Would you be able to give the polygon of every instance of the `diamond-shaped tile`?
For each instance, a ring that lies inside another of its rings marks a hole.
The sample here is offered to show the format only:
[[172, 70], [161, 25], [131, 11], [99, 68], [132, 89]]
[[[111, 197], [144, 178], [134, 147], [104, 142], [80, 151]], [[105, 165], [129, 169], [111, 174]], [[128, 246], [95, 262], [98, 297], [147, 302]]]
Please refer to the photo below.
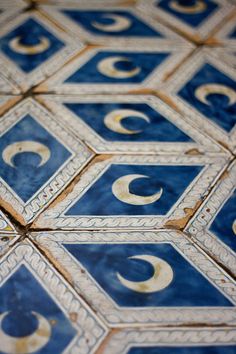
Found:
[[157, 45], [158, 42], [160, 46], [168, 43], [177, 46], [184, 43], [184, 39], [147, 15], [132, 7], [110, 7], [99, 4], [82, 4], [78, 3], [73, 6], [68, 6], [66, 1], [64, 4], [57, 7], [48, 6], [44, 6], [43, 10], [56, 21], [64, 27], [67, 31], [77, 35], [82, 38], [87, 42], [98, 44], [97, 43], [114, 46], [133, 44], [133, 42], [146, 45]]
[[107, 48], [92, 49], [88, 50], [72, 61], [44, 83], [40, 87], [36, 89], [36, 92], [43, 92], [48, 91], [59, 93], [100, 93], [123, 93], [131, 90], [135, 90], [148, 87], [149, 88], [162, 82], [167, 74], [175, 68], [192, 49], [191, 45], [184, 45], [176, 47], [164, 44], [161, 48], [157, 46], [147, 47], [143, 46]]
[[20, 222], [25, 223], [29, 222], [50, 202], [55, 198], [58, 194], [82, 168], [92, 155], [81, 142], [76, 139], [63, 128], [58, 123], [42, 106], [32, 99], [28, 99], [23, 101], [7, 113], [1, 120], [0, 133], [1, 131], [0, 144], [0, 176], [1, 180], [0, 187], [0, 194], [2, 201], [6, 208], [10, 210]]
[[23, 14], [17, 17], [14, 21], [10, 21], [0, 32], [0, 54], [1, 72], [4, 72], [8, 77], [13, 79], [20, 86], [22, 90], [26, 90], [31, 87], [37, 84], [60, 68], [64, 64], [75, 54], [82, 49], [82, 45], [79, 39], [75, 40], [60, 30], [45, 18], [38, 13], [33, 12]]
[[83, 295], [92, 306], [106, 321], [111, 326], [118, 326], [136, 324], [152, 324], [171, 325], [205, 323], [209, 324], [236, 323], [236, 317], [235, 305], [236, 299], [236, 286], [231, 278], [215, 263], [191, 243], [179, 232], [171, 231], [149, 232], [106, 232], [53, 232], [33, 235], [45, 250], [49, 251], [52, 256], [66, 272], [68, 272], [78, 292]]
[[220, 153], [221, 148], [205, 135], [190, 125], [178, 114], [162, 101], [153, 96], [129, 95], [115, 96], [107, 95], [100, 96], [94, 95], [91, 97], [77, 96], [43, 95], [38, 97], [55, 115], [60, 120], [97, 153], [146, 153], [150, 154], [161, 153], [185, 153], [189, 151], [197, 150], [201, 152], [216, 152]]
[[97, 346], [103, 338], [106, 332], [105, 328], [90, 310], [87, 305], [83, 302], [63, 279], [41, 254], [35, 249], [31, 243], [25, 242], [16, 247], [1, 260], [0, 273], [0, 294], [1, 298], [0, 311], [1, 315], [0, 320], [2, 325], [0, 334], [1, 350], [5, 353], [63, 353], [94, 353]]
[[236, 8], [226, 0], [199, 0], [195, 1], [177, 0], [139, 0], [140, 7], [144, 12], [148, 12], [150, 15], [155, 16], [166, 23], [171, 27], [181, 32], [195, 41], [200, 42], [209, 36], [212, 32], [221, 23], [223, 19], [233, 11]]
[[188, 60], [170, 79], [166, 84], [166, 91], [169, 96], [177, 106], [186, 116], [191, 122], [194, 121], [199, 127], [225, 146], [228, 146], [231, 150], [235, 150], [236, 146], [235, 113], [236, 115], [236, 94], [235, 87], [236, 75], [235, 70], [215, 57], [210, 55], [210, 51], [205, 49], [199, 51]]
[[154, 329], [127, 329], [114, 333], [106, 343], [103, 354], [168, 354], [207, 354], [211, 353], [218, 354], [234, 354], [236, 349], [236, 331], [234, 327], [208, 328], [193, 328]]
[[236, 232], [236, 207], [235, 209], [236, 201], [236, 163], [234, 163], [225, 173], [204, 203], [194, 216], [194, 217], [187, 226], [186, 231], [188, 231], [198, 243], [219, 260], [219, 262], [223, 264], [236, 274], [236, 246], [235, 242]]
[[227, 157], [223, 158], [197, 155], [191, 156], [164, 155], [159, 157], [142, 155], [136, 156], [120, 156], [97, 158], [82, 176], [71, 192], [67, 194], [65, 199], [42, 213], [36, 223], [36, 227], [43, 227], [71, 229], [78, 228], [88, 229], [107, 228], [148, 228], [168, 226], [179, 228], [183, 227], [198, 205], [207, 194], [215, 180], [226, 164]]

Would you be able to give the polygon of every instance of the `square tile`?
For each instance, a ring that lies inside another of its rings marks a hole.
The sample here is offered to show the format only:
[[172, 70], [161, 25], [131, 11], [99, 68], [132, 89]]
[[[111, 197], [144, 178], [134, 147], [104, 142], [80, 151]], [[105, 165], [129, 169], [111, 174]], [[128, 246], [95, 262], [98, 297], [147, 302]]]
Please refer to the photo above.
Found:
[[79, 181], [73, 186], [73, 190], [56, 202], [53, 207], [48, 209], [39, 216], [34, 225], [35, 228], [70, 229], [110, 229], [114, 228], [131, 229], [144, 229], [170, 227], [182, 229], [206, 196], [227, 165], [228, 157], [215, 157], [198, 155], [194, 156], [163, 155], [159, 156], [125, 155], [118, 156], [102, 156], [96, 159], [81, 176]]
[[134, 90], [150, 88], [161, 83], [170, 72], [190, 53], [193, 48], [191, 45], [184, 45], [176, 47], [168, 45], [160, 46], [129, 46], [113, 48], [102, 48], [90, 49], [84, 52], [78, 57], [65, 66], [53, 76], [47, 80], [34, 91], [37, 92], [49, 92], [64, 94], [72, 94], [113, 93], [125, 93]]
[[174, 153], [178, 153], [182, 154], [195, 151], [200, 153], [211, 152], [220, 154], [224, 150], [211, 139], [184, 120], [182, 116], [174, 111], [166, 104], [155, 96], [143, 95], [105, 95], [79, 96], [41, 95], [36, 98], [50, 109], [57, 119], [58, 119], [70, 129], [93, 150], [97, 153], [111, 153], [115, 154], [124, 153], [143, 153], [147, 154]]
[[82, 300], [62, 277], [28, 240], [21, 243], [13, 248], [0, 262], [0, 293], [2, 301], [0, 307], [0, 321], [2, 325], [0, 333], [1, 351], [8, 353], [30, 353], [34, 352], [43, 353], [76, 353], [87, 354], [94, 353], [107, 331], [105, 327], [88, 307], [86, 303]]
[[88, 302], [100, 317], [105, 319], [106, 323], [113, 327], [133, 326], [201, 324], [215, 325], [226, 324], [235, 324], [236, 320], [235, 304], [236, 300], [236, 284], [217, 264], [179, 232], [167, 230], [156, 232], [120, 232], [116, 231], [106, 232], [56, 232], [37, 234], [31, 236], [63, 271], [67, 273], [76, 289]]
[[197, 243], [202, 247], [222, 264], [230, 269], [230, 271], [236, 275], [236, 244], [235, 244], [236, 228], [236, 166], [235, 161], [225, 172], [216, 185], [213, 190], [194, 216], [187, 226], [186, 229]]
[[106, 343], [104, 349], [100, 352], [103, 354], [165, 354], [185, 354], [186, 352], [190, 354], [208, 354], [211, 352], [215, 354], [234, 354], [236, 349], [236, 331], [234, 327], [220, 328], [181, 328], [142, 329], [127, 329], [114, 333]]
[[32, 99], [26, 99], [13, 108], [1, 118], [0, 133], [0, 153], [1, 157], [0, 162], [1, 167], [0, 172], [0, 195], [2, 204], [23, 224], [27, 224], [53, 200], [78, 173], [91, 158], [92, 154], [81, 142], [63, 128], [45, 108]]
[[68, 6], [66, 1], [58, 7], [52, 6], [42, 6], [43, 11], [69, 32], [81, 38], [86, 42], [96, 44], [103, 44], [107, 46], [132, 45], [136, 44], [143, 45], [150, 45], [159, 46], [168, 44], [177, 46], [186, 43], [184, 39], [180, 36], [141, 11], [132, 6], [129, 7], [125, 6], [121, 7], [103, 5], [99, 3], [94, 4], [82, 4], [78, 2], [73, 6]]
[[224, 146], [228, 147], [232, 151], [236, 151], [236, 128], [235, 124], [236, 104], [236, 93], [235, 89], [236, 73], [233, 68], [216, 58], [209, 49], [204, 49], [199, 51], [188, 60], [165, 84], [165, 89], [168, 96], [178, 108], [179, 110], [183, 112], [188, 119], [198, 125], [201, 130], [206, 132]]
[[56, 71], [68, 61], [71, 57], [79, 52], [84, 47], [79, 39], [75, 40], [69, 36], [64, 32], [60, 30], [38, 12], [28, 12], [19, 16], [15, 19], [11, 21], [0, 30], [0, 55], [1, 71], [8, 77], [13, 79], [21, 88], [24, 91], [39, 83], [47, 77]]
[[236, 8], [226, 0], [208, 0], [190, 1], [168, 0], [138, 0], [140, 9], [152, 16], [154, 16], [167, 24], [174, 29], [184, 34], [196, 42], [201, 42], [209, 36], [225, 18], [228, 15]]

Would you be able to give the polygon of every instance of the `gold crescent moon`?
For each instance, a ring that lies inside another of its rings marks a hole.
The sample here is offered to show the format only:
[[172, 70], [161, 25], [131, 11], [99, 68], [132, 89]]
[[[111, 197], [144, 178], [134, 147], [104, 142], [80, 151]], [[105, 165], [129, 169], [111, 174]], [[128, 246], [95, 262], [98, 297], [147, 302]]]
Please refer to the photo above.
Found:
[[132, 130], [124, 128], [121, 123], [123, 119], [128, 118], [126, 117], [134, 116], [140, 119], [142, 119], [149, 123], [150, 123], [150, 119], [144, 114], [135, 110], [121, 109], [122, 110], [117, 110], [113, 111], [106, 115], [104, 119], [104, 123], [108, 129], [109, 129], [117, 133], [126, 134], [136, 134], [142, 131], [143, 130]]
[[21, 39], [21, 37], [19, 36], [17, 37], [12, 39], [9, 43], [10, 48], [14, 51], [21, 54], [28, 55], [33, 55], [41, 53], [47, 50], [50, 46], [50, 41], [45, 37], [40, 37], [40, 43], [35, 45], [25, 45], [20, 43]]
[[13, 161], [14, 156], [20, 153], [28, 152], [32, 152], [37, 154], [41, 157], [41, 161], [39, 165], [37, 166], [39, 167], [45, 164], [49, 159], [51, 154], [49, 149], [48, 148], [48, 147], [38, 142], [32, 141], [19, 141], [21, 142], [16, 142], [12, 144], [7, 146], [2, 153], [2, 157], [5, 163], [14, 168], [15, 168]]
[[51, 334], [51, 327], [48, 321], [42, 316], [35, 312], [31, 312], [37, 318], [38, 322], [38, 327], [34, 333], [30, 335], [22, 337], [13, 337], [5, 333], [2, 329], [2, 322], [5, 316], [7, 316], [8, 312], [6, 312], [0, 315], [0, 335], [1, 351], [10, 354], [29, 354], [37, 351], [47, 344], [50, 338]]
[[200, 101], [205, 104], [210, 105], [209, 101], [207, 100], [207, 96], [210, 94], [221, 94], [227, 96], [229, 100], [229, 104], [231, 105], [235, 103], [236, 101], [236, 91], [233, 89], [223, 85], [219, 84], [204, 84], [206, 85], [202, 85], [195, 90], [195, 95], [198, 99]]
[[106, 76], [113, 78], [122, 79], [129, 78], [135, 76], [140, 73], [141, 69], [139, 68], [138, 67], [129, 71], [120, 70], [116, 69], [114, 65], [118, 62], [123, 61], [130, 62], [130, 59], [123, 57], [111, 57], [103, 59], [99, 62], [97, 68], [99, 72]]
[[109, 25], [105, 25], [100, 23], [96, 21], [92, 22], [91, 25], [96, 28], [102, 31], [107, 32], [118, 32], [123, 31], [127, 29], [131, 26], [131, 22], [129, 19], [119, 15], [107, 14], [109, 15], [104, 15], [101, 17], [114, 20], [114, 23]]
[[232, 226], [233, 231], [236, 236], [236, 220], [234, 220], [234, 222]]
[[145, 205], [153, 203], [160, 199], [161, 196], [163, 192], [163, 190], [161, 187], [160, 191], [155, 194], [151, 196], [141, 196], [130, 193], [129, 188], [130, 183], [134, 180], [140, 178], [149, 178], [148, 176], [136, 174], [131, 174], [129, 175], [123, 176], [119, 178], [113, 183], [112, 188], [112, 192], [115, 197], [119, 200], [125, 203], [133, 205]]
[[206, 10], [207, 5], [201, 0], [196, 1], [196, 2], [194, 5], [190, 6], [185, 6], [178, 3], [178, 1], [174, 0], [172, 0], [169, 5], [170, 7], [171, 8], [176, 11], [179, 12], [187, 14], [195, 14], [200, 13]]
[[168, 286], [173, 279], [173, 271], [169, 264], [164, 260], [154, 256], [148, 255], [139, 255], [137, 256], [129, 257], [129, 259], [138, 259], [143, 260], [151, 264], [154, 270], [154, 273], [152, 277], [145, 281], [137, 282], [127, 280], [118, 273], [117, 272], [117, 276], [122, 285], [131, 290], [142, 293], [149, 293], [156, 292], [162, 290]]

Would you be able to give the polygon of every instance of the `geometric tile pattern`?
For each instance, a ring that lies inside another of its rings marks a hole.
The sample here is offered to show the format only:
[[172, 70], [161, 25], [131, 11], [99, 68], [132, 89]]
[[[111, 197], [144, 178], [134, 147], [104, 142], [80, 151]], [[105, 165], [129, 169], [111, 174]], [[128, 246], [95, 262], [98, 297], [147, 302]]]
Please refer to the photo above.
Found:
[[[69, 128], [82, 140], [98, 153], [146, 153], [153, 154], [160, 153], [184, 153], [196, 149], [201, 152], [216, 152], [220, 153], [221, 148], [199, 130], [189, 124], [177, 113], [157, 97], [144, 95], [137, 96], [133, 95], [110, 96], [110, 95], [76, 96], [43, 95], [36, 97], [44, 104]], [[119, 121], [121, 123], [117, 124], [117, 116]]]
[[2, 329], [0, 333], [1, 343], [1, 348], [4, 353], [28, 353], [35, 352], [39, 353], [64, 352], [94, 353], [97, 346], [107, 332], [104, 326], [91, 311], [86, 304], [65, 282], [63, 278], [58, 274], [41, 254], [36, 249], [32, 244], [28, 241], [15, 247], [1, 260], [0, 281], [0, 290], [1, 298], [6, 300], [0, 304]]
[[0, 0], [0, 352], [7, 354], [211, 354], [234, 354], [236, 349], [236, 294], [235, 201], [236, 143], [235, 38], [236, 0]]
[[[174, 325], [186, 324], [190, 321], [196, 323], [218, 324], [222, 323], [222, 313], [224, 313], [224, 322], [230, 324], [236, 323], [235, 300], [235, 293], [236, 287], [231, 278], [224, 273], [215, 263], [197, 249], [182, 235], [173, 231], [149, 232], [130, 232], [122, 233], [114, 232], [98, 232], [74, 233], [58, 232], [35, 235], [36, 239], [57, 261], [61, 267], [65, 267], [79, 293], [86, 298], [91, 305], [110, 326], [114, 327], [118, 326], [143, 324]], [[153, 281], [157, 264], [161, 269], [158, 282]]]

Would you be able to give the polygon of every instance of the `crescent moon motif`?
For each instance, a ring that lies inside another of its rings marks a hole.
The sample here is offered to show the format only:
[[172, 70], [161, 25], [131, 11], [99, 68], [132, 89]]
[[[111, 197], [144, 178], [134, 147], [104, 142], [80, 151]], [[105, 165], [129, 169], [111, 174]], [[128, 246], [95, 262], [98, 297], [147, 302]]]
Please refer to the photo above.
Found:
[[169, 7], [175, 11], [187, 14], [195, 14], [200, 13], [206, 10], [207, 5], [201, 0], [197, 0], [195, 4], [191, 6], [186, 6], [179, 4], [180, 3], [176, 0], [172, 0], [169, 4]]
[[131, 116], [138, 117], [136, 118], [142, 119], [149, 123], [150, 123], [150, 119], [144, 114], [135, 110], [121, 109], [122, 110], [117, 110], [113, 111], [106, 115], [104, 119], [104, 123], [108, 129], [109, 129], [117, 133], [126, 134], [136, 134], [141, 132], [143, 130], [133, 130], [127, 129], [122, 126], [122, 120]]
[[119, 200], [125, 203], [133, 205], [145, 205], [153, 203], [160, 199], [163, 192], [163, 190], [161, 187], [160, 191], [153, 195], [149, 196], [141, 196], [130, 193], [129, 188], [130, 183], [136, 179], [141, 178], [149, 178], [148, 176], [136, 174], [132, 174], [124, 176], [123, 176], [119, 178], [113, 183], [112, 188], [112, 192], [115, 197]]
[[123, 16], [113, 14], [110, 14], [106, 15], [101, 16], [106, 19], [111, 19], [115, 22], [114, 23], [109, 25], [107, 24], [102, 24], [96, 21], [92, 22], [91, 25], [97, 29], [106, 32], [118, 32], [126, 30], [131, 26], [131, 21], [127, 18]]
[[234, 222], [232, 226], [233, 231], [236, 236], [236, 220], [234, 220]]
[[19, 141], [21, 142], [16, 142], [8, 146], [4, 149], [2, 153], [2, 157], [5, 163], [14, 168], [15, 168], [15, 166], [13, 162], [13, 159], [17, 154], [27, 152], [32, 152], [37, 154], [41, 157], [41, 161], [39, 165], [37, 166], [39, 167], [45, 164], [49, 159], [51, 154], [50, 151], [47, 146], [44, 145], [38, 142], [32, 141]]
[[99, 72], [106, 76], [113, 78], [119, 79], [123, 79], [133, 77], [140, 73], [141, 69], [137, 67], [129, 71], [121, 70], [116, 69], [115, 66], [116, 63], [122, 61], [131, 62], [131, 60], [127, 58], [123, 57], [111, 57], [103, 59], [99, 62], [97, 68]]
[[205, 104], [210, 105], [210, 103], [207, 99], [207, 96], [210, 94], [221, 94], [227, 96], [229, 100], [229, 105], [231, 105], [235, 103], [236, 101], [236, 91], [233, 89], [223, 85], [219, 84], [204, 84], [206, 85], [202, 85], [195, 90], [195, 95], [201, 102]]
[[33, 55], [41, 53], [47, 50], [50, 46], [50, 41], [45, 37], [40, 37], [40, 42], [39, 44], [31, 45], [25, 45], [20, 43], [21, 39], [21, 37], [19, 36], [17, 37], [12, 39], [9, 43], [10, 48], [14, 51], [21, 54], [26, 55]]
[[50, 338], [51, 334], [51, 327], [48, 321], [42, 316], [35, 312], [31, 313], [37, 318], [38, 322], [38, 327], [34, 333], [30, 335], [22, 337], [13, 337], [5, 333], [2, 328], [2, 323], [3, 319], [7, 316], [8, 312], [7, 312], [0, 315], [0, 335], [1, 351], [10, 354], [29, 354], [39, 350], [47, 344]]
[[152, 277], [145, 281], [137, 282], [127, 280], [118, 273], [117, 272], [117, 276], [122, 285], [131, 290], [141, 293], [151, 293], [156, 292], [162, 290], [168, 286], [172, 282], [173, 278], [173, 271], [169, 264], [164, 260], [154, 256], [148, 255], [138, 255], [136, 256], [129, 257], [129, 259], [138, 259], [143, 260], [147, 262], [153, 266], [154, 272]]

